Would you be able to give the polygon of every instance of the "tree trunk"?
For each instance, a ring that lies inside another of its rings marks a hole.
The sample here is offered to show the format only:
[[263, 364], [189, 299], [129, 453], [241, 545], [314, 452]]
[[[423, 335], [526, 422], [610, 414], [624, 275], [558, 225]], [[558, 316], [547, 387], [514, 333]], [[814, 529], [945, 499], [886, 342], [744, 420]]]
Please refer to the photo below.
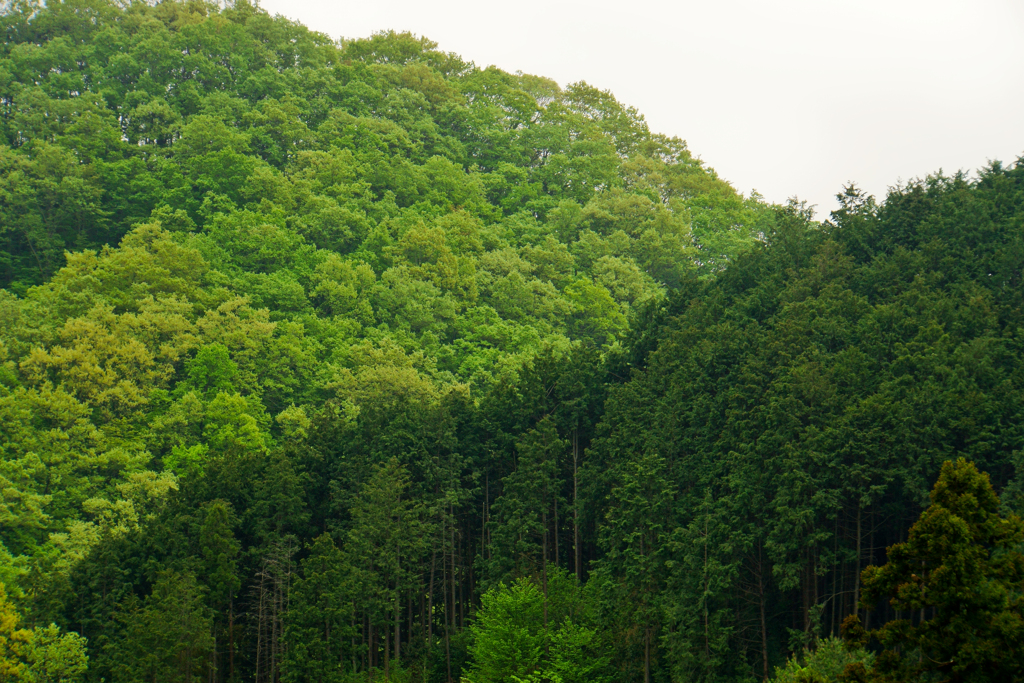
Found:
[[645, 683], [650, 683], [650, 652], [651, 630], [649, 625], [645, 625], [644, 657], [644, 679]]
[[[459, 628], [465, 628], [465, 601], [466, 580], [463, 572], [457, 573], [457, 597], [459, 624]], [[463, 552], [463, 536], [460, 534], [455, 541], [456, 557], [460, 559], [459, 568], [464, 567], [462, 552]]]
[[229, 598], [229, 623], [228, 627], [229, 637], [229, 680], [235, 681], [235, 676], [234, 659], [235, 651], [233, 627], [233, 596]]
[[764, 681], [768, 681], [770, 676], [767, 640], [766, 611], [765, 598], [764, 571], [762, 549], [762, 544], [758, 542], [758, 584], [759, 612], [761, 632], [761, 645], [763, 665], [763, 675]]
[[862, 508], [860, 503], [858, 502], [856, 525], [856, 549], [855, 572], [853, 606], [853, 613], [855, 616], [859, 615], [859, 595], [861, 567], [861, 559], [862, 527], [861, 523], [862, 515]]
[[[454, 555], [452, 552], [451, 557], [451, 591], [449, 591], [449, 580], [444, 576], [444, 600], [445, 622], [445, 642], [447, 673], [447, 683], [452, 683], [451, 666], [450, 635], [451, 629], [454, 622], [454, 611], [452, 603], [454, 599]], [[451, 538], [454, 539], [454, 531], [452, 529]], [[446, 560], [444, 564], [448, 565], [446, 552]]]
[[578, 582], [582, 582], [582, 568], [580, 542], [579, 518], [578, 480], [579, 458], [578, 425], [573, 431], [573, 535], [574, 559], [574, 569], [576, 576]]
[[394, 652], [395, 664], [397, 668], [400, 657], [400, 635], [401, 631], [400, 606], [400, 587], [399, 582], [400, 576], [400, 556], [396, 548], [396, 570], [394, 606]]
[[557, 494], [556, 495], [553, 508], [554, 516], [554, 534], [553, 538], [554, 542], [554, 561], [557, 568], [559, 565], [559, 527], [558, 504]]
[[433, 599], [435, 587], [436, 551], [436, 549], [432, 551], [430, 576], [428, 593], [427, 598], [426, 631], [428, 646], [432, 644], [433, 640]]
[[[547, 512], [546, 507], [542, 514], [543, 533], [542, 548], [542, 581], [544, 601], [543, 602], [543, 625], [546, 632], [548, 627], [548, 593], [547, 570], [547, 537], [548, 533], [547, 518]], [[544, 649], [548, 650], [546, 644]]]

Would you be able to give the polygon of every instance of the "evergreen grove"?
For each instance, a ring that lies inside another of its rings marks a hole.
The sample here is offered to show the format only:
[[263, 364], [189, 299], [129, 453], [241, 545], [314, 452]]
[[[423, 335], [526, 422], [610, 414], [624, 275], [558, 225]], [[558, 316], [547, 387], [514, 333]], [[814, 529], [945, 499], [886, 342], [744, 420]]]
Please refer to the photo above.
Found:
[[840, 209], [821, 222], [799, 201], [780, 206], [739, 194], [676, 139], [652, 133], [639, 113], [598, 88], [474, 65], [413, 34], [391, 32], [339, 42], [247, 3], [11, 0], [0, 11], [0, 519], [0, 682], [320, 683], [367, 681], [501, 683], [1021, 681], [1024, 664], [1024, 243], [1024, 162], [911, 181], [876, 201], [851, 185], [840, 191]]

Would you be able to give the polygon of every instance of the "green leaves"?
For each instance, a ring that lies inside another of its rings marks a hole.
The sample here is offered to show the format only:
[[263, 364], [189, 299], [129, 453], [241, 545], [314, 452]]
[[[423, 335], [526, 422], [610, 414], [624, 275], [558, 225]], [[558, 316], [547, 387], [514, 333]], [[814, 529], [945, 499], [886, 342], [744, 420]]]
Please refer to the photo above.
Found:
[[83, 680], [88, 667], [87, 640], [76, 633], [61, 633], [57, 625], [28, 629], [18, 628], [20, 617], [9, 600], [4, 584], [0, 582], [0, 675], [3, 679], [28, 683], [77, 683]]
[[[499, 584], [481, 596], [481, 605], [476, 619], [470, 629], [473, 639], [470, 651], [472, 662], [466, 680], [476, 683], [497, 683], [505, 681], [557, 681], [568, 683], [600, 682], [614, 680], [609, 645], [598, 632], [588, 624], [590, 616], [574, 579], [556, 570], [550, 580], [548, 599], [535, 580], [521, 578], [508, 585]], [[545, 599], [551, 602], [549, 626], [545, 626], [543, 620]]]

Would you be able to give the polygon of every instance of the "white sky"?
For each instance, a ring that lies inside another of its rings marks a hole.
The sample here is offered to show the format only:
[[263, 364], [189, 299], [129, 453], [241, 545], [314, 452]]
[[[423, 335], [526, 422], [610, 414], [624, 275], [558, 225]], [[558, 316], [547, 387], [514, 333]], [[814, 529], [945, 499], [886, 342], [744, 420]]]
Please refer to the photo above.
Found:
[[821, 219], [835, 206], [834, 195], [850, 180], [881, 198], [890, 184], [938, 171], [976, 170], [992, 158], [1009, 163], [1024, 152], [1024, 0], [733, 0], [621, 1], [520, 0], [500, 3], [481, 0], [261, 0], [262, 7], [334, 37], [364, 37], [382, 29], [410, 30], [477, 64], [551, 77], [563, 85], [580, 80], [613, 92], [619, 100], [643, 112], [652, 130], [686, 139], [691, 150], [743, 193], [756, 189], [769, 200], [780, 202], [794, 195], [816, 205]]

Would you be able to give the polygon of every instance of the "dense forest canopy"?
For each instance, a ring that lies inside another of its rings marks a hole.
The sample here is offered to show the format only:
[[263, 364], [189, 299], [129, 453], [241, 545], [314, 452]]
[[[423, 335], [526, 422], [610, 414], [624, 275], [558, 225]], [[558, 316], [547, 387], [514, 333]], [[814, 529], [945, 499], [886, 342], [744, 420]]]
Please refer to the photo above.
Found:
[[[938, 175], [893, 188], [880, 203], [850, 185], [829, 220], [817, 223], [798, 201], [782, 207], [739, 194], [677, 140], [650, 132], [641, 114], [595, 87], [477, 66], [419, 36], [390, 32], [341, 43], [245, 2], [8, 1], [0, 17], [0, 387], [0, 681], [468, 681], [727, 681], [780, 680], [1007, 680], [1024, 662], [1007, 644], [1022, 634], [1019, 512], [1024, 511], [1024, 282], [1024, 164], [991, 164], [975, 177]], [[985, 599], [959, 605], [900, 594], [908, 564], [919, 562], [936, 595], [959, 595], [923, 539], [940, 538], [987, 578]], [[965, 628], [955, 610], [995, 625], [959, 664], [925, 670], [923, 661], [960, 651]]]

